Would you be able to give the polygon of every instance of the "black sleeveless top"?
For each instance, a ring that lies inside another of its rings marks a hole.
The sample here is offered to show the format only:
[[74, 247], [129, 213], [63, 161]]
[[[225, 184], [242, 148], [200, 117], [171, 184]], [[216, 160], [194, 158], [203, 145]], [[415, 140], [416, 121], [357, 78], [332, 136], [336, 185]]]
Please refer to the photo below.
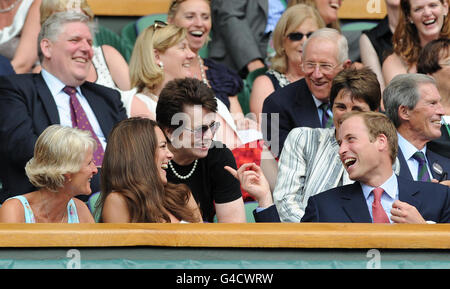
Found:
[[371, 42], [377, 54], [381, 65], [387, 56], [388, 56], [393, 52], [393, 48], [392, 37], [393, 35], [389, 28], [388, 16], [386, 16], [382, 21], [378, 23], [378, 25], [373, 28], [369, 30], [364, 30], [362, 33], [366, 34]]

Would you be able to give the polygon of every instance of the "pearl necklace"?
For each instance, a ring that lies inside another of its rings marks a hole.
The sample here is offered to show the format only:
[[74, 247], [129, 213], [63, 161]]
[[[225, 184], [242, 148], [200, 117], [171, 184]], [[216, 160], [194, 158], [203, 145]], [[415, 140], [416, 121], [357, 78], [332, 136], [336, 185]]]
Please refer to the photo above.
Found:
[[177, 173], [175, 169], [172, 164], [171, 160], [169, 160], [168, 164], [175, 176], [179, 178], [180, 179], [184, 180], [189, 178], [194, 172], [196, 168], [198, 161], [198, 159], [197, 158], [194, 162], [193, 168], [191, 170], [186, 176], [183, 176]]
[[205, 71], [204, 69], [203, 60], [200, 55], [197, 55], [198, 60], [199, 62], [201, 74], [201, 76], [203, 83], [209, 86], [208, 81], [206, 77]]
[[0, 9], [0, 13], [5, 13], [10, 11], [14, 9], [15, 7], [21, 0], [16, 0], [15, 2], [8, 7], [4, 8], [5, 9]]

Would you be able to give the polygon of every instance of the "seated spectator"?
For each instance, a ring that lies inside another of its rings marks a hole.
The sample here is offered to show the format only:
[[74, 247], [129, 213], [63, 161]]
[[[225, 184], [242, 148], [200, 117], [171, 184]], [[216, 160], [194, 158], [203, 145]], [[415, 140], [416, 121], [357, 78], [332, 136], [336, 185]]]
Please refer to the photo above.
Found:
[[340, 25], [338, 15], [338, 11], [342, 4], [342, 0], [330, 0], [326, 1], [318, 0], [290, 0], [287, 7], [289, 8], [295, 5], [300, 4], [305, 4], [310, 6], [316, 8], [322, 18], [324, 22], [327, 27], [336, 29], [336, 30], [340, 31]]
[[305, 42], [303, 46], [302, 66], [305, 73], [305, 78], [301, 79], [275, 91], [265, 99], [263, 106], [263, 116], [268, 119], [262, 119], [261, 123], [265, 141], [269, 145], [274, 156], [278, 157], [283, 147], [286, 137], [293, 128], [300, 127], [330, 127], [332, 123], [331, 107], [329, 107], [329, 96], [333, 78], [342, 70], [350, 66], [351, 62], [348, 58], [348, 52], [347, 40], [337, 30], [329, 28], [323, 28], [314, 32]]
[[[396, 159], [397, 145], [397, 135], [396, 130], [391, 121], [383, 114], [376, 112], [349, 112], [341, 118], [337, 133], [339, 146], [339, 156], [349, 176], [355, 183], [334, 188], [316, 195], [309, 198], [305, 213], [301, 222], [325, 222], [384, 223], [450, 223], [450, 188], [439, 184], [413, 181], [396, 176], [391, 167]], [[240, 180], [242, 186], [259, 201], [260, 211], [254, 210], [256, 222], [280, 222], [277, 211], [271, 200], [271, 196], [267, 181], [256, 165], [248, 164], [237, 171], [231, 168], [225, 168], [233, 175]]]
[[400, 5], [400, 12], [397, 26], [393, 36], [393, 49], [394, 53], [388, 56], [382, 64], [382, 72], [386, 86], [391, 81], [393, 77], [399, 74], [412, 73], [417, 72], [417, 62], [421, 50], [426, 44], [435, 39], [440, 38], [450, 38], [450, 17], [446, 17], [449, 9], [447, 0], [427, 0], [423, 1], [413, 0], [401, 0]]
[[[450, 172], [450, 159], [435, 153], [430, 150], [427, 145], [430, 141], [441, 137], [441, 118], [445, 113], [443, 107], [440, 102], [441, 98], [437, 89], [435, 80], [429, 76], [421, 74], [412, 74], [406, 74], [398, 75], [389, 83], [384, 92], [383, 99], [386, 111], [386, 115], [393, 121], [398, 133], [398, 158], [400, 162], [400, 176], [406, 178], [421, 181], [431, 181], [433, 178], [436, 181], [446, 181], [444, 173]], [[436, 165], [441, 168], [436, 170]], [[450, 184], [450, 180], [445, 183]]]
[[338, 17], [338, 12], [343, 0], [289, 0], [288, 4], [288, 8], [294, 5], [299, 4], [304, 4], [308, 5], [317, 9], [320, 15], [325, 23], [326, 27], [333, 28], [337, 30], [344, 35], [347, 40], [349, 48], [348, 52], [349, 58], [353, 63], [356, 68], [360, 68], [363, 66], [358, 62], [360, 59], [359, 38], [362, 32], [358, 30], [341, 31], [339, 18]]
[[242, 80], [238, 74], [227, 67], [209, 58], [201, 58], [199, 52], [209, 39], [209, 33], [211, 29], [211, 17], [210, 0], [172, 0], [168, 13], [168, 22], [187, 29], [187, 38], [190, 49], [197, 55], [191, 62], [191, 69], [192, 77], [199, 79], [212, 88], [217, 99], [224, 103], [231, 113], [239, 129], [242, 129], [248, 119], [245, 119], [237, 95], [242, 88], [243, 84]]
[[371, 68], [376, 74], [381, 87], [381, 91], [384, 91], [385, 85], [381, 69], [384, 59], [391, 53], [393, 48], [392, 41], [393, 34], [398, 23], [400, 0], [385, 0], [387, 16], [381, 21], [372, 29], [363, 31], [359, 41], [361, 58], [363, 65]]
[[97, 144], [88, 131], [56, 125], [52, 125], [45, 129], [36, 142], [33, 158], [26, 163], [25, 170], [30, 182], [39, 190], [22, 195], [10, 198], [3, 203], [0, 209], [0, 222], [15, 223], [93, 223], [94, 219], [85, 203], [74, 197], [78, 195], [87, 195], [91, 194], [90, 182], [93, 176], [98, 172], [93, 160], [93, 153]]
[[125, 223], [134, 222], [166, 222], [170, 223], [187, 222], [201, 222], [202, 219], [197, 205], [186, 185], [174, 185], [167, 182], [166, 171], [168, 167], [168, 162], [173, 156], [168, 148], [166, 138], [163, 132], [153, 120], [142, 118], [130, 118], [117, 124], [111, 132], [105, 154], [102, 170], [102, 191], [99, 208], [101, 212], [101, 221], [106, 222]]
[[[118, 91], [86, 81], [90, 66], [93, 52], [91, 48], [92, 40], [91, 28], [94, 26], [86, 15], [72, 11], [55, 13], [43, 24], [39, 37], [42, 70], [40, 74], [20, 74], [0, 77], [0, 156], [2, 163], [0, 170], [0, 177], [2, 184], [0, 196], [0, 202], [15, 195], [27, 193], [36, 190], [27, 178], [24, 169], [26, 163], [33, 155], [34, 146], [39, 135], [50, 125], [56, 124], [90, 130], [97, 143], [97, 149], [94, 153], [96, 165], [101, 166], [103, 154], [109, 133], [116, 122], [127, 117]], [[100, 188], [98, 174], [91, 180], [92, 192], [98, 192]], [[65, 41], [68, 39], [76, 39], [76, 41]]]
[[204, 221], [212, 222], [216, 214], [218, 222], [245, 222], [245, 215], [244, 206], [239, 184], [234, 178], [224, 171], [224, 166], [237, 167], [232, 153], [225, 145], [219, 142], [213, 141], [214, 134], [221, 123], [216, 121], [217, 101], [214, 97], [214, 92], [200, 80], [192, 78], [170, 80], [160, 94], [156, 110], [156, 120], [169, 139], [168, 148], [173, 154], [173, 158], [168, 163], [167, 178], [168, 182], [176, 184], [183, 183], [189, 187], [201, 211]]
[[321, 18], [316, 9], [304, 4], [300, 4], [288, 8], [283, 14], [277, 24], [273, 33], [273, 43], [275, 52], [275, 56], [271, 60], [271, 65], [269, 70], [264, 74], [256, 78], [253, 84], [250, 100], [250, 111], [255, 114], [259, 124], [264, 100], [274, 91], [304, 77], [304, 73], [302, 67], [302, 51], [303, 45], [307, 38], [315, 31], [325, 26]]
[[136, 41], [130, 60], [130, 72], [131, 84], [136, 90], [136, 94], [127, 99], [122, 99], [129, 115], [145, 117], [152, 119], [156, 119], [155, 113], [158, 97], [165, 84], [176, 78], [184, 78], [191, 75], [190, 68], [191, 62], [195, 56], [189, 48], [186, 36], [186, 29], [177, 27], [157, 20], [153, 25], [148, 27], [140, 33]]
[[1, 16], [2, 20], [0, 26], [0, 54], [9, 59], [16, 73], [29, 73], [38, 60], [37, 48], [39, 29], [39, 7], [42, 0], [30, 0], [28, 1], [0, 1], [0, 8], [2, 11]]
[[441, 98], [441, 103], [443, 106], [445, 114], [442, 118], [441, 137], [430, 141], [427, 146], [430, 150], [446, 157], [450, 159], [450, 80], [450, 39], [446, 38], [447, 39], [439, 38], [441, 39], [434, 40], [429, 43], [422, 49], [418, 62], [418, 73], [428, 74], [434, 78]]
[[[86, 80], [92, 82], [123, 91], [130, 90], [129, 68], [127, 63], [121, 54], [114, 47], [107, 45], [95, 46], [94, 44], [93, 49], [94, 52], [91, 65], [88, 76]], [[42, 0], [42, 3], [40, 7], [40, 20], [42, 25], [49, 16], [56, 12], [61, 12], [69, 10], [74, 10], [83, 13], [89, 17], [91, 21], [94, 19], [94, 15], [86, 0], [79, 0], [75, 1], [71, 0]]]
[[228, 67], [238, 72], [241, 77], [245, 78], [249, 72], [265, 67], [265, 60], [269, 49], [270, 36], [278, 20], [286, 8], [286, 2], [282, 0], [215, 0], [211, 2], [212, 18], [212, 39], [208, 46], [208, 53], [210, 58], [224, 64]]
[[0, 56], [0, 75], [8, 75], [15, 74], [15, 72], [12, 66], [11, 65], [10, 61], [5, 57], [1, 55]]
[[[292, 130], [287, 138], [278, 163], [278, 176], [273, 197], [282, 222], [299, 222], [303, 215], [309, 198], [323, 191], [342, 185], [352, 183], [345, 171], [344, 167], [338, 157], [339, 146], [335, 138], [336, 128], [314, 128], [300, 127]], [[380, 105], [381, 95], [379, 83], [374, 72], [367, 67], [360, 70], [350, 68], [344, 70], [337, 74], [333, 81], [330, 94], [330, 104], [332, 108], [334, 126], [338, 127], [340, 118], [347, 112], [354, 111], [377, 111]]]

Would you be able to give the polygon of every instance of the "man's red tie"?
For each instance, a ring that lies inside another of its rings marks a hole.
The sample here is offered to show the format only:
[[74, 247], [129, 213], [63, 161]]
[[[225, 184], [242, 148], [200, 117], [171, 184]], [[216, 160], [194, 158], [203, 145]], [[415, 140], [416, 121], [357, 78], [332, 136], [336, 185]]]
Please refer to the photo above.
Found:
[[373, 199], [372, 208], [373, 223], [390, 223], [389, 219], [381, 204], [381, 195], [382, 195], [384, 191], [383, 189], [378, 187], [378, 188], [373, 189], [374, 201]]
[[76, 96], [76, 89], [73, 87], [67, 86], [62, 90], [70, 96], [70, 106], [72, 125], [77, 128], [90, 131], [92, 136], [95, 140], [97, 144], [97, 148], [94, 152], [94, 162], [96, 166], [101, 166], [102, 164], [104, 152], [103, 148], [97, 136], [93, 130], [91, 125], [84, 110], [81, 105]]

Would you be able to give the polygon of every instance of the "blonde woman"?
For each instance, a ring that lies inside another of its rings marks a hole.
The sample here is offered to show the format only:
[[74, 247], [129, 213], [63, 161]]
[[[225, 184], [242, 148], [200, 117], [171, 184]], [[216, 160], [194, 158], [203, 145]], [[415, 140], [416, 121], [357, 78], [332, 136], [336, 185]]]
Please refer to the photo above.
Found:
[[287, 9], [283, 14], [277, 24], [273, 33], [273, 43], [276, 54], [271, 60], [271, 68], [264, 74], [256, 78], [253, 84], [250, 100], [250, 111], [255, 113], [259, 124], [261, 120], [261, 115], [263, 103], [267, 96], [277, 89], [283, 87], [304, 77], [304, 73], [302, 69], [302, 59], [303, 45], [307, 38], [315, 31], [326, 26], [315, 8], [304, 4], [298, 4]]
[[139, 36], [136, 41], [130, 60], [130, 74], [131, 84], [136, 90], [136, 94], [127, 99], [123, 99], [128, 115], [133, 116], [147, 117], [154, 120], [156, 117], [155, 112], [159, 94], [167, 82], [173, 79], [189, 77], [191, 75], [190, 68], [191, 62], [195, 55], [190, 49], [186, 37], [186, 30], [173, 25], [158, 21], [156, 21], [153, 25], [146, 28]]
[[26, 194], [13, 197], [5, 201], [0, 209], [0, 222], [15, 223], [93, 223], [94, 219], [85, 203], [74, 197], [78, 195], [87, 195], [91, 194], [90, 181], [97, 172], [97, 168], [93, 161], [93, 152], [97, 144], [88, 131], [57, 125], [53, 125], [45, 129], [36, 142], [33, 158], [26, 164], [25, 171], [30, 181], [38, 190]]

